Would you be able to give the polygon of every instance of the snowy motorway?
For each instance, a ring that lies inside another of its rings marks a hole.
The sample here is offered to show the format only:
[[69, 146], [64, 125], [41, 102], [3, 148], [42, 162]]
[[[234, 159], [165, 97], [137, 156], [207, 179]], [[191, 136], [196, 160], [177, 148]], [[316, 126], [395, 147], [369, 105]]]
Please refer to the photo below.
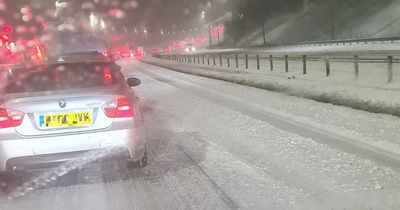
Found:
[[[129, 171], [115, 163], [91, 164], [80, 170], [74, 170], [62, 177], [51, 177], [37, 189], [22, 186], [10, 194], [0, 196], [0, 209], [186, 209], [400, 209], [400, 174], [398, 157], [387, 153], [381, 148], [392, 148], [394, 153], [400, 146], [399, 137], [400, 119], [394, 116], [374, 114], [350, 109], [215, 80], [184, 74], [153, 66], [132, 61], [121, 63], [125, 75], [136, 75], [143, 83], [135, 90], [141, 99], [141, 108], [144, 113], [148, 133], [149, 163], [147, 167]], [[36, 174], [20, 177], [19, 182], [33, 180]], [[372, 145], [381, 145], [380, 149]]]

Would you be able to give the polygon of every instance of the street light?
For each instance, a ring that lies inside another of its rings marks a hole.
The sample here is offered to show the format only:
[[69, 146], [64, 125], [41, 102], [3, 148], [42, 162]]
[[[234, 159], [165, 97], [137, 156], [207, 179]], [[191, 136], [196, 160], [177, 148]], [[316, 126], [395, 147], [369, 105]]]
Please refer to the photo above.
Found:
[[57, 17], [58, 17], [59, 14], [62, 9], [63, 11], [63, 9], [68, 7], [68, 3], [67, 2], [63, 2], [57, 1], [55, 3], [56, 10], [54, 16]]
[[106, 25], [104, 21], [104, 20], [101, 19], [100, 22], [100, 26], [103, 31], [106, 27]]
[[96, 27], [99, 22], [99, 18], [92, 13], [90, 15], [90, 23], [91, 27]]

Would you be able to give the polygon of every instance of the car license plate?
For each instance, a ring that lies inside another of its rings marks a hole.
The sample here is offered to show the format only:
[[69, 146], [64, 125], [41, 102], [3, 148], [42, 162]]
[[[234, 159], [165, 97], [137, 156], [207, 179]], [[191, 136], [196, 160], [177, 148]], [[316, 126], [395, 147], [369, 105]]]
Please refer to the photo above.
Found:
[[42, 128], [58, 128], [79, 127], [83, 127], [90, 126], [92, 123], [92, 113], [87, 111], [82, 111], [84, 112], [70, 112], [66, 113], [48, 114], [44, 114], [39, 116], [39, 126]]

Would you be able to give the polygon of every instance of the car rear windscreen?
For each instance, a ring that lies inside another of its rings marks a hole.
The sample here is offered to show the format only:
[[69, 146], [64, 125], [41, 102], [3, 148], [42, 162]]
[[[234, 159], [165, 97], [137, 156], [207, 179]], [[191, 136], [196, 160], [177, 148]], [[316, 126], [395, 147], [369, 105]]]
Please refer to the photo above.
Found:
[[16, 69], [10, 72], [10, 74], [6, 80], [6, 85], [3, 89], [4, 93], [15, 93], [30, 92], [45, 91], [60, 90], [82, 88], [87, 88], [114, 85], [119, 81], [121, 75], [117, 73], [116, 66], [109, 63], [65, 63], [63, 64], [57, 64], [38, 66], [27, 68]]

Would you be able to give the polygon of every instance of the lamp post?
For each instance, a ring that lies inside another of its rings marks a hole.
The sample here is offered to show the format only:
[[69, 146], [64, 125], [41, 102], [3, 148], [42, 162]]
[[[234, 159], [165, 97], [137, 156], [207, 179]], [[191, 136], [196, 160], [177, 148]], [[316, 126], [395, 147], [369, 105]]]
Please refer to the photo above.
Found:
[[[212, 42], [211, 29], [211, 25], [206, 23], [206, 16], [205, 11], [202, 11], [201, 16], [204, 23], [207, 28], [208, 34], [209, 44], [210, 48], [212, 46]], [[209, 4], [210, 6], [210, 1]]]

